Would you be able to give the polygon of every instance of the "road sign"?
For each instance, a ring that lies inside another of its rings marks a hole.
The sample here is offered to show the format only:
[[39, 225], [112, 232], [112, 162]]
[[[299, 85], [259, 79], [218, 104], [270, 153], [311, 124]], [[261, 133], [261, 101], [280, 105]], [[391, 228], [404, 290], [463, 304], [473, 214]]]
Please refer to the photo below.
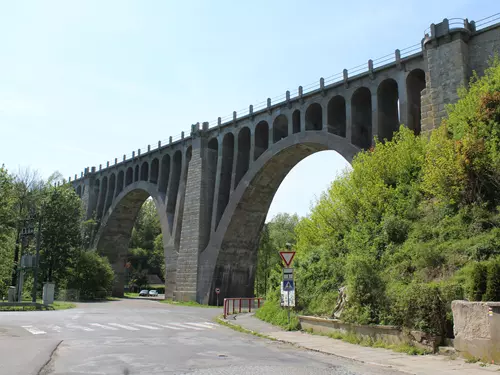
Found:
[[293, 272], [293, 268], [283, 268], [283, 281], [289, 280], [293, 280], [294, 279]]
[[220, 294], [220, 288], [216, 288], [215, 291], [216, 294]]
[[295, 305], [295, 289], [289, 290], [284, 290], [284, 284], [282, 281], [281, 286], [281, 298], [280, 305], [283, 307], [294, 307]]
[[294, 290], [294, 282], [293, 280], [289, 280], [285, 281], [284, 279], [283, 283], [283, 287], [284, 291], [290, 291]]
[[295, 251], [280, 251], [279, 253], [286, 266], [289, 267], [295, 255]]

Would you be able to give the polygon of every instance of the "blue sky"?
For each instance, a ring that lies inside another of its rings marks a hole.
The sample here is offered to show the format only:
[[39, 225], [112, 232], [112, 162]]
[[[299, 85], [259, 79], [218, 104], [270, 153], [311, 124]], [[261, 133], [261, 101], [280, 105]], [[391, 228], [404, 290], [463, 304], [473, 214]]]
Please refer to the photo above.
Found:
[[[67, 177], [81, 171], [86, 166], [99, 165], [137, 149], [189, 130], [191, 124], [226, 116], [236, 110], [308, 84], [341, 71], [419, 42], [430, 23], [453, 17], [480, 19], [500, 11], [498, 0], [476, 0], [432, 1], [426, 0], [342, 1], [194, 1], [90, 1], [14, 1], [0, 0], [0, 72], [0, 161], [12, 170], [29, 166], [46, 176], [57, 170]], [[348, 163], [332, 151], [311, 156], [302, 162], [288, 175], [275, 197], [269, 216], [285, 211], [306, 214], [312, 201]]]

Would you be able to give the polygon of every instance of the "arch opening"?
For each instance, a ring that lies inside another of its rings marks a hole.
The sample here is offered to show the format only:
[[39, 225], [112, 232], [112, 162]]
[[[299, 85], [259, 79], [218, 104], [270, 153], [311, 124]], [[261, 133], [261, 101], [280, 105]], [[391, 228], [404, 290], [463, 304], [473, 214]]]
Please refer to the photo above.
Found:
[[173, 215], [175, 214], [175, 210], [177, 202], [177, 195], [178, 193], [181, 174], [182, 164], [182, 154], [180, 150], [175, 152], [173, 157], [172, 170], [172, 176], [171, 183], [169, 184], [167, 204], [167, 213], [172, 214], [172, 223], [173, 221]]
[[[212, 284], [207, 289], [221, 288], [221, 298], [238, 296], [247, 297], [253, 296], [259, 238], [259, 234], [263, 226], [271, 204], [280, 184], [292, 169], [302, 160], [310, 155], [323, 150], [334, 149], [340, 144], [339, 151], [350, 160], [358, 150], [347, 142], [319, 131], [315, 134], [314, 142], [288, 141], [281, 150], [278, 145], [265, 153], [263, 161], [251, 167], [248, 184], [238, 188], [233, 194], [232, 199], [224, 214], [224, 218], [220, 222], [216, 235], [221, 240], [216, 240], [202, 254], [202, 258], [211, 256], [211, 251], [218, 251], [217, 260], [214, 270]], [[216, 303], [214, 297], [209, 292], [206, 296], [210, 303]]]
[[267, 121], [261, 121], [256, 125], [254, 138], [255, 136], [254, 155], [254, 160], [257, 160], [259, 156], [267, 150], [269, 146], [269, 127]]
[[317, 131], [322, 130], [323, 124], [322, 106], [318, 103], [313, 103], [309, 105], [306, 111], [305, 118], [306, 131], [309, 130], [315, 130]]
[[379, 84], [377, 91], [377, 100], [378, 106], [377, 110], [378, 118], [378, 138], [381, 140], [392, 140], [393, 135], [399, 128], [399, 107], [398, 103], [399, 99], [398, 88], [397, 82], [393, 79], [386, 79]]
[[236, 170], [234, 187], [238, 186], [241, 179], [245, 174], [249, 168], [250, 156], [250, 131], [248, 127], [243, 127], [240, 131], [238, 135], [238, 150]]
[[328, 132], [335, 134], [342, 137], [346, 137], [346, 105], [345, 100], [343, 96], [337, 95], [332, 98], [328, 103], [327, 109], [328, 125]]
[[140, 177], [140, 169], [139, 165], [136, 165], [135, 168], [134, 180], [135, 182], [139, 181]]
[[167, 190], [169, 179], [170, 177], [171, 159], [169, 154], [167, 154], [163, 156], [161, 164], [161, 170], [159, 186], [159, 191], [165, 193]]
[[132, 167], [128, 167], [126, 173], [126, 181], [125, 185], [127, 186], [131, 184], [133, 181], [133, 173], [134, 175], [133, 169]]
[[371, 146], [372, 138], [372, 110], [371, 93], [369, 89], [365, 87], [360, 87], [353, 94], [351, 101], [352, 134], [352, 143], [360, 148], [367, 149]]
[[217, 205], [216, 220], [215, 227], [217, 228], [220, 220], [229, 200], [231, 184], [231, 180], [232, 170], [234, 155], [234, 136], [232, 133], [228, 133], [223, 137], [222, 148], [222, 155], [220, 177], [219, 189], [217, 201]]
[[122, 169], [121, 171], [119, 171], [117, 179], [117, 186], [115, 196], [117, 196], [123, 191], [124, 185], [124, 173]]
[[114, 173], [113, 172], [110, 176], [109, 181], [107, 195], [105, 203], [104, 214], [107, 212], [112, 203], [116, 187], [116, 178]]
[[97, 213], [97, 217], [96, 217], [98, 221], [102, 220], [103, 213], [105, 202], [105, 200], [107, 196], [108, 180], [107, 176], [106, 176], [102, 178], [102, 182], [101, 183], [102, 187], [100, 190], [100, 194], [98, 200]]
[[282, 114], [278, 116], [277, 116], [273, 123], [273, 143], [275, 143], [287, 137], [288, 135], [288, 119], [286, 115]]
[[155, 184], [158, 182], [159, 168], [159, 160], [156, 158], [154, 158], [151, 163], [150, 178], [150, 182]]
[[146, 181], [148, 180], [149, 170], [149, 166], [147, 162], [145, 161], [144, 163], [143, 161], [140, 172], [141, 173], [140, 180], [142, 181]]
[[[218, 161], [219, 147], [217, 138], [213, 138], [208, 142], [207, 157], [207, 169], [208, 179], [207, 183], [208, 189], [207, 193], [208, 197], [208, 203], [207, 218], [205, 219], [208, 224], [208, 227], [211, 231], [212, 225], [212, 221], [215, 189], [217, 173]], [[207, 238], [208, 241], [208, 235]]]
[[301, 123], [300, 110], [295, 110], [292, 115], [292, 124], [293, 132], [294, 134], [299, 133], [300, 133], [301, 129]]
[[150, 196], [150, 192], [140, 188], [135, 188], [119, 198], [120, 200], [112, 205], [105, 224], [101, 229], [96, 246], [97, 251], [102, 255], [107, 257], [115, 273], [115, 282], [112, 292], [113, 296], [123, 296], [124, 291], [137, 291], [148, 284], [159, 284], [154, 286], [164, 288], [165, 280], [165, 243], [160, 235], [169, 235], [163, 232], [166, 224], [161, 222], [161, 217], [158, 213], [160, 209], [158, 201]]
[[421, 131], [421, 95], [426, 86], [425, 72], [420, 69], [415, 69], [410, 72], [406, 78], [407, 100], [407, 124], [408, 128], [412, 129], [417, 136]]

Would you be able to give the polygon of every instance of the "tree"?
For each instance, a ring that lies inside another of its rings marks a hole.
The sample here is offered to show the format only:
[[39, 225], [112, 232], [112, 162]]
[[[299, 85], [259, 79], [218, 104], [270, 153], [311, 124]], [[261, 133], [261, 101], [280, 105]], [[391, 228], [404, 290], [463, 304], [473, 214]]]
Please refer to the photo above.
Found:
[[60, 281], [64, 279], [67, 273], [67, 269], [72, 266], [73, 260], [76, 253], [81, 244], [81, 226], [83, 214], [81, 203], [79, 198], [70, 185], [64, 185], [59, 187], [55, 187], [51, 186], [46, 188], [45, 196], [42, 213], [43, 217], [42, 224], [42, 234], [41, 254], [43, 261], [41, 264], [41, 269], [47, 281]]
[[16, 202], [15, 189], [13, 178], [9, 174], [2, 164], [0, 168], [0, 259], [4, 260], [0, 264], [0, 295], [4, 295], [5, 291], [11, 280], [11, 275], [13, 263], [14, 244], [15, 240], [16, 216], [17, 218], [15, 207]]
[[74, 289], [78, 289], [80, 293], [80, 298], [85, 299], [93, 299], [97, 297], [101, 294], [105, 294], [111, 290], [114, 280], [114, 273], [107, 258], [100, 256], [94, 251], [76, 250], [75, 255], [74, 267], [69, 271], [68, 282], [68, 287]]

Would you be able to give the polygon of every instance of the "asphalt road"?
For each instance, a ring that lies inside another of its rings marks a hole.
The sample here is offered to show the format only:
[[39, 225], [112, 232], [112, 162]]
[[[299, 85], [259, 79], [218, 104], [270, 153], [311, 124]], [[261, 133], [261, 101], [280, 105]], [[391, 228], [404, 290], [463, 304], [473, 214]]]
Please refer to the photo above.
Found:
[[333, 356], [304, 350], [285, 344], [234, 331], [214, 323], [213, 318], [222, 312], [218, 309], [187, 307], [169, 305], [150, 300], [129, 300], [81, 304], [76, 309], [57, 311], [21, 312], [0, 312], [0, 375], [23, 374], [57, 375], [98, 374], [208, 374], [282, 375], [309, 374], [319, 375], [326, 374], [401, 374], [394, 371]]

